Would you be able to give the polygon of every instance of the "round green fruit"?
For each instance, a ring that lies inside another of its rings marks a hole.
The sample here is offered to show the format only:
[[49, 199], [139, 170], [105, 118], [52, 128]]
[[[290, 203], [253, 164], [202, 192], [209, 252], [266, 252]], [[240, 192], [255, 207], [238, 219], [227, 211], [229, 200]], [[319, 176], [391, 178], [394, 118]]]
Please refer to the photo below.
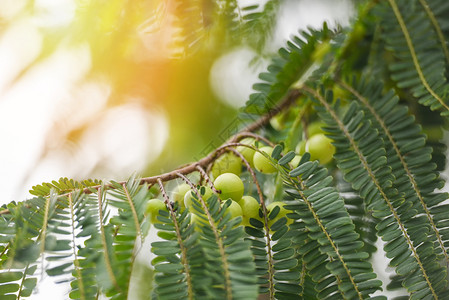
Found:
[[162, 200], [158, 199], [149, 199], [147, 203], [145, 213], [145, 215], [149, 217], [152, 223], [161, 223], [158, 219], [157, 221], [157, 216], [160, 215], [159, 212], [161, 210], [168, 211], [165, 204]]
[[241, 175], [242, 162], [240, 158], [234, 154], [229, 152], [227, 152], [222, 155], [216, 160], [215, 161], [211, 169], [211, 173], [213, 178], [217, 178], [220, 175], [226, 173], [232, 173], [237, 175]]
[[307, 131], [308, 137], [310, 137], [317, 134], [322, 133], [324, 133], [323, 129], [321, 128], [325, 126], [326, 125], [322, 122], [321, 121], [317, 122], [313, 122], [307, 127]]
[[[256, 152], [255, 150], [245, 146], [237, 146], [236, 149], [239, 153], [243, 155], [246, 160], [247, 160], [251, 167], [254, 167], [253, 160], [254, 153]], [[254, 146], [255, 148], [255, 139], [253, 138], [245, 138], [240, 141], [239, 142], [239, 143], [247, 145]]]
[[[193, 189], [191, 189], [187, 191], [184, 196], [184, 204], [186, 208], [189, 208], [189, 211], [193, 211], [192, 204], [193, 206], [193, 195], [196, 195]], [[198, 191], [201, 195], [202, 199], [205, 201], [211, 197], [213, 193], [212, 189], [211, 188], [202, 186], [202, 187], [199, 188]], [[203, 190], [203, 194], [202, 192]]]
[[278, 114], [271, 118], [269, 122], [270, 122], [270, 124], [275, 130], [279, 131], [283, 130], [285, 126], [284, 121], [284, 117], [280, 114]]
[[250, 196], [243, 196], [238, 203], [240, 206], [242, 210], [243, 215], [242, 224], [246, 226], [250, 226], [249, 219], [252, 218], [260, 220], [259, 213], [260, 204], [259, 203], [254, 197]]
[[185, 195], [191, 188], [188, 184], [184, 183], [179, 185], [173, 190], [172, 195], [172, 200], [178, 203], [178, 206], [182, 208], [185, 208], [184, 199]]
[[320, 133], [310, 137], [306, 144], [305, 150], [311, 154], [311, 160], [319, 160], [321, 164], [325, 164], [331, 161], [334, 153], [335, 153], [335, 147], [331, 144], [331, 140], [324, 135], [325, 134]]
[[242, 208], [241, 207], [237, 202], [233, 201], [231, 201], [231, 204], [226, 208], [227, 213], [231, 214], [231, 219], [235, 218], [239, 216], [243, 216]]
[[244, 191], [244, 185], [241, 179], [236, 175], [232, 173], [224, 173], [219, 176], [215, 179], [214, 184], [215, 188], [220, 191], [220, 198], [223, 200], [231, 199], [237, 201], [241, 199], [243, 195]]
[[273, 148], [268, 146], [264, 146], [259, 149], [260, 152], [255, 152], [253, 159], [255, 169], [262, 173], [275, 173], [277, 170], [272, 164], [270, 160], [264, 156], [261, 152], [265, 153], [269, 156], [271, 156], [273, 149]]
[[279, 213], [276, 216], [276, 217], [268, 221], [268, 225], [271, 227], [275, 222], [284, 217], [288, 218], [287, 219], [287, 224], [291, 224], [293, 221], [293, 220], [286, 217], [287, 213], [289, 213], [289, 211], [288, 210], [284, 208], [285, 203], [281, 202], [272, 202], [266, 207], [269, 215], [272, 210], [276, 207], [278, 206], [280, 209]]
[[303, 156], [297, 155], [291, 160], [290, 164], [294, 167], [292, 168], [296, 168], [298, 165], [302, 157]]
[[[199, 225], [209, 224], [208, 220], [207, 219], [206, 215], [199, 215], [194, 213], [190, 213], [190, 224], [194, 225], [195, 227], [194, 226], [195, 231], [200, 231], [200, 229], [198, 226]], [[196, 224], [197, 226], [195, 226]]]
[[297, 145], [295, 150], [299, 155], [303, 155], [305, 152], [305, 150], [306, 140], [301, 140]]

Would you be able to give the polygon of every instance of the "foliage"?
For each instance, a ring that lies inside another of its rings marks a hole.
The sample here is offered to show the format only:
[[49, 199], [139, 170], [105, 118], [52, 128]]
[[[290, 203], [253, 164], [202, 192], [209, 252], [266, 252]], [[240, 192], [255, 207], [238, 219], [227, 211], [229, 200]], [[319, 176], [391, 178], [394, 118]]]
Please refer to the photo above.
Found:
[[[36, 186], [30, 192], [36, 197], [22, 202], [5, 205], [0, 213], [0, 294], [2, 299], [17, 299], [29, 297], [36, 285], [38, 272], [45, 272], [62, 283], [70, 282], [70, 299], [96, 299], [101, 295], [114, 299], [313, 299], [385, 299], [385, 287], [399, 289], [411, 299], [449, 299], [448, 271], [449, 217], [448, 194], [441, 191], [446, 181], [440, 176], [445, 160], [441, 130], [446, 125], [449, 112], [447, 73], [449, 64], [447, 15], [449, 7], [444, 0], [389, 0], [385, 1], [357, 1], [357, 16], [347, 28], [321, 28], [298, 33], [276, 54], [240, 113], [243, 127], [224, 144], [200, 160], [167, 173], [145, 178], [134, 176], [123, 182], [90, 180], [76, 182], [66, 178]], [[188, 56], [191, 51], [210, 51], [214, 43], [247, 44], [261, 52], [271, 33], [279, 9], [280, 1], [268, 1], [264, 7], [238, 7], [238, 1], [216, 1], [207, 4], [200, 1], [179, 2], [176, 6], [177, 24], [181, 29], [176, 48]], [[241, 177], [245, 185], [245, 194], [258, 198], [259, 210], [246, 226], [241, 225], [242, 216], [233, 218], [227, 210], [232, 200], [221, 199], [208, 176], [215, 160], [228, 151], [242, 159]], [[302, 148], [312, 134], [311, 129], [317, 121], [335, 148], [333, 160], [326, 165], [310, 160], [310, 155]], [[260, 151], [277, 170], [272, 175], [256, 171], [240, 149], [250, 148], [256, 151], [265, 144], [274, 148], [270, 156]], [[185, 209], [172, 199], [171, 191], [175, 178], [184, 180], [193, 190], [193, 205]], [[378, 245], [383, 245], [383, 251], [395, 273], [390, 279], [381, 278], [373, 266], [373, 257]], [[154, 225], [146, 212], [146, 201], [156, 197], [164, 201], [167, 210], [161, 210]], [[144, 241], [155, 232], [159, 238], [151, 243], [152, 259], [139, 257], [149, 245]], [[281, 207], [267, 209], [268, 203], [285, 202], [286, 215], [281, 215]], [[238, 143], [245, 137], [255, 138], [255, 143]], [[206, 196], [204, 185], [216, 192], [210, 197]]]

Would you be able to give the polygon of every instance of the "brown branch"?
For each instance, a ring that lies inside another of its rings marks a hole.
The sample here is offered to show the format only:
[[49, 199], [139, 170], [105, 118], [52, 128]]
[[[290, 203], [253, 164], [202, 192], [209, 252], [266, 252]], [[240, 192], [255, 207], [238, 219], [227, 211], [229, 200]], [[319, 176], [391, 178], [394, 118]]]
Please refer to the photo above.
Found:
[[287, 94], [284, 101], [281, 104], [274, 108], [265, 115], [263, 116], [258, 120], [251, 124], [246, 127], [243, 131], [252, 132], [257, 130], [264, 126], [269, 122], [272, 117], [285, 110], [293, 104], [296, 99], [303, 94], [297, 89], [291, 89]]

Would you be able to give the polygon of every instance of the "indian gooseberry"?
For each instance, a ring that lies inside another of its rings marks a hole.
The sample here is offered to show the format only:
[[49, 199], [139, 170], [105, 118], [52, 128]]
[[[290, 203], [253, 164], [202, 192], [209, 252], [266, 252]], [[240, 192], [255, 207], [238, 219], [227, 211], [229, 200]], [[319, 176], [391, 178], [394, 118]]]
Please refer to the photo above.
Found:
[[[199, 215], [195, 213], [190, 213], [190, 224], [194, 224], [198, 225], [203, 224], [201, 225], [208, 224], [209, 224], [209, 222], [206, 215]], [[194, 227], [195, 231], [200, 231], [198, 227], [196, 226]]]
[[237, 201], [241, 199], [243, 195], [244, 191], [244, 185], [240, 177], [232, 173], [224, 173], [219, 176], [215, 179], [214, 184], [215, 188], [220, 191], [220, 195], [219, 195], [222, 200], [233, 199], [231, 200]]
[[325, 125], [323, 122], [319, 121], [317, 122], [313, 122], [308, 125], [307, 129], [307, 133], [309, 138], [315, 134], [324, 133], [323, 129], [321, 128], [325, 126]]
[[241, 175], [242, 162], [240, 158], [234, 154], [230, 152], [226, 152], [217, 159], [212, 166], [211, 171], [212, 177], [215, 178], [224, 173], [232, 173], [237, 175]]
[[185, 208], [184, 199], [185, 194], [192, 188], [188, 185], [189, 184], [184, 183], [177, 186], [176, 187], [173, 191], [172, 194], [172, 200], [178, 203], [179, 207]]
[[[184, 196], [184, 204], [187, 209], [188, 207], [191, 212], [193, 209], [192, 207], [193, 203], [193, 199], [194, 195], [197, 196], [196, 195], [193, 189], [191, 189], [187, 191]], [[199, 188], [198, 191], [201, 195], [202, 199], [205, 201], [211, 197], [213, 193], [212, 189], [206, 186], [203, 186]], [[194, 197], [197, 198], [199, 198], [198, 197]]]
[[269, 146], [264, 146], [259, 149], [260, 152], [255, 152], [253, 159], [253, 161], [255, 169], [262, 173], [273, 173], [277, 171], [277, 170], [272, 164], [270, 160], [264, 156], [261, 152], [265, 153], [269, 156], [272, 154], [273, 148]]
[[280, 114], [278, 114], [276, 115], [269, 120], [270, 124], [275, 130], [280, 131], [283, 129], [284, 129], [284, 119], [282, 115]]
[[[239, 153], [243, 155], [246, 160], [247, 160], [251, 167], [254, 167], [253, 161], [253, 157], [255, 152], [255, 150], [245, 146], [237, 146], [236, 149]], [[240, 140], [239, 143], [247, 145], [254, 146], [255, 148], [255, 139], [250, 137]]]
[[235, 218], [239, 216], [243, 216], [242, 208], [241, 207], [237, 202], [233, 201], [231, 201], [230, 205], [227, 207], [226, 212], [231, 214], [231, 219]]
[[[286, 217], [287, 213], [289, 213], [287, 209], [284, 208], [285, 203], [277, 201], [278, 202], [273, 202], [266, 206], [268, 212], [270, 213], [275, 207], [279, 207], [280, 209], [279, 213], [276, 216], [276, 217], [268, 221], [268, 225], [271, 227], [274, 223], [283, 217]], [[291, 219], [287, 218], [287, 224], [290, 224], [294, 221]]]
[[154, 198], [156, 199], [149, 199], [146, 205], [145, 215], [150, 217], [150, 219], [153, 224], [156, 223], [160, 223], [160, 221], [156, 219], [158, 215], [160, 210], [168, 211], [165, 204], [162, 200], [158, 199]]
[[260, 205], [259, 203], [254, 197], [250, 196], [243, 196], [239, 201], [238, 203], [240, 206], [242, 210], [243, 215], [242, 220], [242, 222], [244, 226], [250, 226], [249, 219], [252, 218], [260, 220], [262, 219], [259, 216], [259, 209]]
[[306, 144], [305, 150], [311, 154], [311, 160], [319, 160], [321, 164], [325, 164], [331, 161], [334, 153], [335, 153], [335, 147], [331, 144], [332, 141], [323, 134], [319, 132], [319, 134], [314, 135], [309, 138]]
[[306, 140], [301, 140], [297, 145], [295, 150], [299, 155], [303, 155], [305, 152], [305, 148]]
[[298, 165], [302, 157], [303, 156], [298, 155], [294, 155], [296, 156], [290, 161], [290, 164], [294, 167], [292, 168], [296, 168]]

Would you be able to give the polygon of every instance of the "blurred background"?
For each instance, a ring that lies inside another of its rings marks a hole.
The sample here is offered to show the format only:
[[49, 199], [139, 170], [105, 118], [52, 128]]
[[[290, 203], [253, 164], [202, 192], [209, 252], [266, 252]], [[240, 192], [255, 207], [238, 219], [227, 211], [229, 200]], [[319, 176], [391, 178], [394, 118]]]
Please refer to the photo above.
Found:
[[[194, 10], [199, 1], [144, 0], [0, 0], [0, 160], [1, 204], [24, 200], [32, 196], [28, 192], [31, 186], [65, 177], [81, 180], [86, 178], [124, 180], [135, 172], [143, 176], [156, 175], [205, 156], [233, 133], [238, 109], [246, 102], [259, 73], [266, 68], [270, 60], [292, 35], [309, 26], [319, 29], [325, 20], [333, 27], [347, 25], [355, 12], [352, 2], [344, 0], [296, 0], [272, 1], [273, 17], [277, 11], [279, 18], [267, 19], [264, 32], [253, 32], [250, 26], [236, 30], [226, 23], [235, 13], [245, 14], [244, 10], [235, 9], [232, 3], [238, 3], [241, 8], [256, 4], [263, 10], [265, 1], [223, 1], [229, 15], [203, 15], [200, 20]], [[47, 299], [51, 290], [51, 299], [64, 299], [66, 291], [50, 284], [39, 285], [40, 293], [31, 299]], [[202, 1], [203, 11], [212, 11], [207, 1]]]
[[[88, 178], [124, 180], [134, 172], [147, 176], [159, 174], [204, 156], [229, 136], [237, 111], [246, 101], [259, 72], [265, 69], [269, 60], [291, 35], [308, 26], [319, 28], [326, 19], [333, 26], [347, 24], [355, 9], [350, 1], [278, 1], [272, 11], [280, 11], [281, 18], [268, 20], [266, 29], [270, 34], [244, 31], [235, 33], [226, 24], [226, 16], [204, 16], [201, 21], [191, 8], [196, 1], [60, 0], [0, 0], [0, 173], [2, 188], [1, 204], [30, 198], [28, 190], [34, 185], [64, 177], [82, 180]], [[246, 7], [256, 2], [241, 0], [238, 7]], [[257, 1], [261, 10], [265, 2]]]

